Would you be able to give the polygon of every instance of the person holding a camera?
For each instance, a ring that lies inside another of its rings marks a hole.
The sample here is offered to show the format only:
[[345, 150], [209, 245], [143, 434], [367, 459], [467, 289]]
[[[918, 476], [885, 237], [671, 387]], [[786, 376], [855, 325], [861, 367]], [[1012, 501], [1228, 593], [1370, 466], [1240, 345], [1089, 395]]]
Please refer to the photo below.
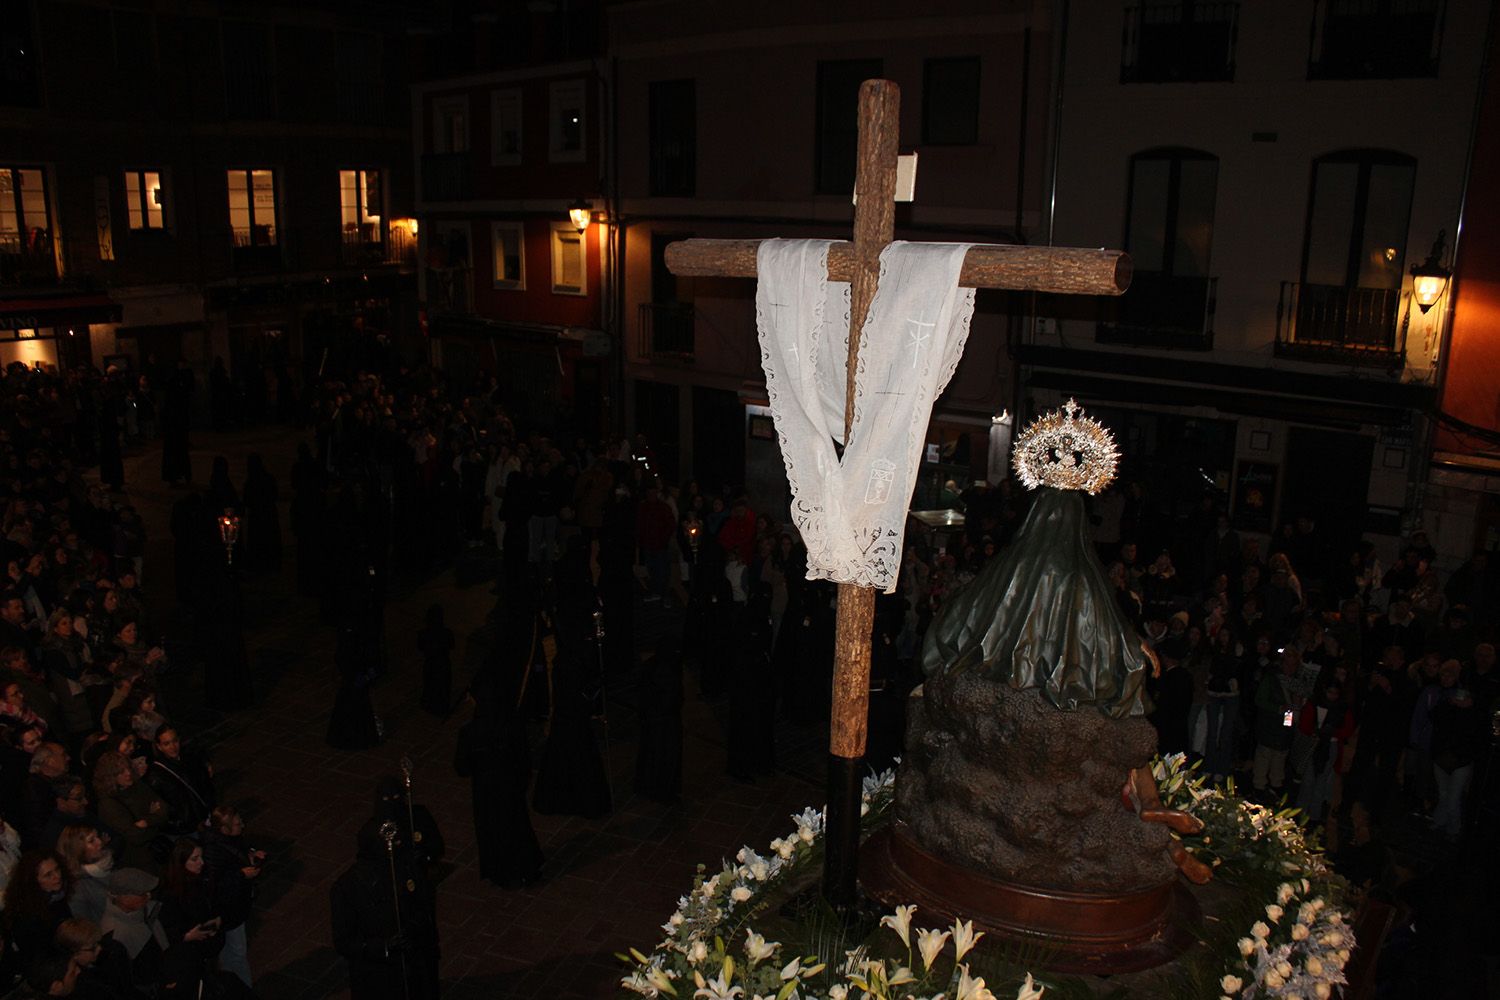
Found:
[[1277, 799], [1281, 796], [1285, 778], [1286, 762], [1296, 732], [1297, 708], [1294, 683], [1301, 666], [1301, 655], [1294, 646], [1279, 649], [1280, 670], [1267, 672], [1262, 678], [1256, 693], [1256, 745], [1254, 757], [1253, 786], [1257, 798]]

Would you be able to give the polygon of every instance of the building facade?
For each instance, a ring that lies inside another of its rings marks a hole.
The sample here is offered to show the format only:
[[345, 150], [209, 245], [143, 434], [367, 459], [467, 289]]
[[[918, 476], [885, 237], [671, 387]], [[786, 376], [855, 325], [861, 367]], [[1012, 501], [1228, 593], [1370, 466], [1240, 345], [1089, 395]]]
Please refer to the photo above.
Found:
[[[594, 220], [603, 213], [601, 178], [606, 122], [600, 106], [600, 65], [592, 60], [572, 60], [431, 81], [418, 86], [414, 103], [423, 251], [422, 288], [434, 360], [453, 374], [469, 372], [496, 376], [506, 398], [528, 426], [599, 435], [608, 408], [610, 340], [605, 339], [605, 304], [609, 299], [608, 228]], [[569, 207], [580, 211], [575, 223]]]
[[[800, 4], [784, 0], [756, 5], [674, 1], [612, 3], [606, 11], [619, 144], [610, 175], [618, 199], [612, 210], [621, 276], [620, 326], [627, 422], [647, 436], [669, 477], [698, 476], [706, 488], [747, 483], [762, 509], [775, 510], [784, 500], [780, 458], [768, 425], [750, 279], [675, 278], [663, 264], [666, 245], [685, 238], [850, 237], [858, 87], [865, 78], [887, 77], [902, 87], [901, 148], [919, 154], [914, 203], [897, 206], [897, 239], [1010, 243], [1035, 241], [1042, 221], [1052, 39], [1048, 4], [1023, 2], [954, 2], [924, 9], [888, 2]], [[1025, 303], [998, 293], [981, 291], [964, 360], [936, 411], [930, 439], [941, 447], [919, 481], [919, 499], [950, 476], [963, 481], [983, 463], [990, 420], [1012, 404], [1007, 338], [1017, 335]]]
[[374, 364], [416, 333], [416, 225], [412, 212], [407, 36], [418, 6], [394, 0], [260, 4], [226, 9], [177, 0], [129, 3], [106, 0], [23, 0], [5, 6], [7, 86], [0, 91], [0, 265], [0, 359], [68, 365], [82, 363], [145, 371], [183, 361], [204, 374], [221, 357], [252, 408], [267, 408], [286, 378], [298, 385], [331, 363]]
[[1074, 394], [1120, 432], [1128, 475], [1147, 483], [1159, 516], [1183, 521], [1207, 494], [1227, 506], [1240, 530], [1267, 535], [1299, 517], [1314, 517], [1340, 558], [1367, 535], [1393, 554], [1399, 537], [1424, 526], [1445, 558], [1459, 559], [1472, 545], [1472, 519], [1426, 501], [1427, 447], [1452, 297], [1424, 310], [1413, 298], [1413, 265], [1447, 262], [1460, 219], [1490, 5], [1479, 0], [1432, 0], [1389, 6], [1310, 0], [1237, 3], [1080, 1], [1060, 26], [1053, 239], [1057, 245], [1120, 246], [1133, 254], [1133, 287], [1118, 301], [1044, 304], [1020, 345], [1023, 393], [1038, 408]]

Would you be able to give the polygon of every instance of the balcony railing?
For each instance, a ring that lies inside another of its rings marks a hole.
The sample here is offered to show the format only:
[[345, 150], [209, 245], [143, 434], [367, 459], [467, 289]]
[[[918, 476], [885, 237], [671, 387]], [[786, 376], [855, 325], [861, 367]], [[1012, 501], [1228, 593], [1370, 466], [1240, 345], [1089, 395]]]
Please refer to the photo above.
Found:
[[50, 239], [46, 238], [22, 251], [18, 243], [0, 244], [0, 286], [48, 286], [57, 284], [59, 279], [57, 265]]
[[1278, 302], [1275, 353], [1279, 356], [1360, 364], [1387, 365], [1404, 360], [1405, 333], [1397, 322], [1401, 296], [1400, 289], [1355, 287], [1283, 282]]
[[1309, 79], [1366, 79], [1425, 77], [1437, 76], [1446, 0], [1316, 0], [1312, 22], [1308, 74]]
[[1200, 2], [1182, 0], [1176, 3], [1141, 3], [1126, 9], [1122, 45], [1121, 81], [1126, 83], [1143, 82], [1209, 82], [1234, 80], [1238, 2]]
[[1211, 350], [1213, 346], [1213, 331], [1216, 308], [1216, 278], [1203, 276], [1179, 276], [1149, 272], [1136, 272], [1128, 291], [1118, 299], [1109, 300], [1110, 314], [1100, 322], [1096, 334], [1096, 342], [1104, 343], [1200, 350]]
[[638, 309], [638, 347], [640, 356], [654, 358], [674, 358], [691, 361], [695, 352], [695, 325], [694, 308], [691, 303], [666, 302], [662, 303], [641, 303]]
[[429, 153], [422, 156], [422, 194], [425, 201], [456, 201], [471, 198], [470, 154], [466, 151], [451, 153]]

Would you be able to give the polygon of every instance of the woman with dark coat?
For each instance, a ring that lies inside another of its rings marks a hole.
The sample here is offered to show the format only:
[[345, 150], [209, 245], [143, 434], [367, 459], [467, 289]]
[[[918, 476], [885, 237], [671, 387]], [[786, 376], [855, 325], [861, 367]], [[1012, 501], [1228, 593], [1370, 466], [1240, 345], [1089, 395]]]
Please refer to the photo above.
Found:
[[12, 873], [4, 893], [4, 914], [8, 930], [7, 936], [18, 952], [22, 968], [28, 966], [33, 958], [51, 946], [56, 928], [72, 914], [67, 901], [73, 882], [63, 860], [55, 851], [32, 851], [23, 854]]
[[274, 571], [281, 569], [281, 541], [278, 503], [279, 497], [277, 481], [266, 469], [259, 453], [250, 453], [246, 461], [246, 475], [243, 498], [245, 515], [244, 532], [244, 545], [246, 561], [253, 570]]
[[169, 939], [169, 950], [181, 946], [194, 958], [192, 964], [201, 974], [219, 954], [224, 945], [222, 930], [223, 918], [217, 911], [214, 894], [204, 875], [205, 868], [203, 847], [190, 838], [181, 838], [175, 844], [168, 860], [163, 868], [158, 896], [161, 902], [159, 920]]
[[245, 924], [251, 912], [256, 884], [266, 857], [266, 852], [247, 846], [244, 837], [244, 823], [237, 810], [229, 806], [218, 806], [213, 810], [209, 823], [200, 838], [203, 847], [204, 875], [212, 889], [216, 916], [220, 917], [224, 944], [219, 956], [219, 969], [236, 975], [248, 987], [252, 985], [248, 956]]
[[183, 747], [178, 731], [173, 726], [165, 725], [158, 729], [154, 742], [155, 751], [146, 776], [147, 782], [166, 804], [169, 817], [167, 824], [168, 833], [189, 834], [201, 827], [216, 804], [212, 767], [194, 750]]
[[160, 835], [169, 815], [164, 804], [146, 784], [138, 782], [131, 761], [118, 752], [110, 751], [101, 756], [94, 770], [94, 786], [99, 820], [119, 835], [114, 846], [116, 866], [121, 868], [130, 867], [153, 870], [156, 864], [149, 845]]
[[474, 705], [474, 717], [459, 730], [455, 766], [459, 775], [471, 778], [473, 811], [481, 877], [506, 888], [536, 881], [544, 861], [527, 808], [527, 788], [531, 773], [530, 754], [525, 731], [516, 709], [515, 671], [504, 671], [512, 677], [502, 677], [502, 671], [492, 668], [476, 680], [469, 696]]

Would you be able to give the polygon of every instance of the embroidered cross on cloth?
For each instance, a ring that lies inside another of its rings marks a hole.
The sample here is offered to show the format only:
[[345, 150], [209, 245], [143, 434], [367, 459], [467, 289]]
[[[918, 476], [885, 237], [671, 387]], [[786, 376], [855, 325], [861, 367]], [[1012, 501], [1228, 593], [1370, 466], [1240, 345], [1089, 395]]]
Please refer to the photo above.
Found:
[[932, 406], [951, 378], [967, 341], [975, 289], [959, 287], [958, 276], [970, 244], [892, 243], [881, 252], [879, 284], [861, 332], [852, 429], [841, 457], [835, 445], [843, 436], [850, 301], [849, 285], [827, 280], [828, 240], [762, 240], [758, 252], [757, 320], [762, 361], [772, 413], [792, 493], [792, 518], [808, 550], [808, 578], [855, 584], [893, 593], [897, 583], [908, 505], [920, 463]]

